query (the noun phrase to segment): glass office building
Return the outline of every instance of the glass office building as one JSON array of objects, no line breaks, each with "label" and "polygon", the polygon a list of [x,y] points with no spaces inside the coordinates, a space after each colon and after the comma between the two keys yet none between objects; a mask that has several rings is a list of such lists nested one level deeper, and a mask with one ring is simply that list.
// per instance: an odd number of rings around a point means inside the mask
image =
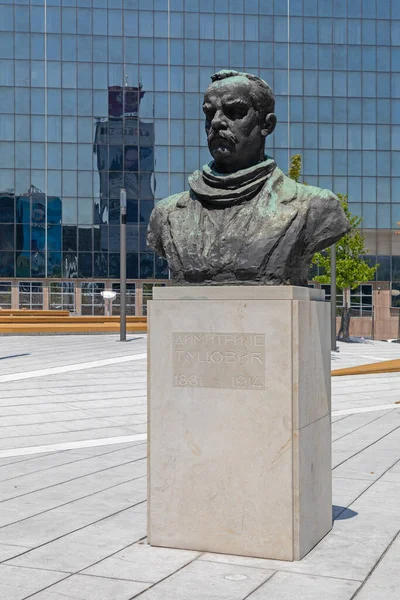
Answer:
[{"label": "glass office building", "polygon": [[400,0],[145,0],[0,0],[0,306],[63,307],[89,314],[103,311],[100,290],[119,287],[119,192],[123,186],[128,191],[128,268],[130,312],[146,312],[145,300],[153,284],[168,279],[167,265],[146,247],[146,227],[155,201],[186,188],[188,174],[210,160],[206,144],[201,103],[212,73],[223,68],[245,70],[263,77],[273,88],[277,101],[278,128],[268,142],[268,151],[286,171],[291,155],[301,153],[305,181],[349,195],[350,209],[362,217],[371,262],[378,261],[377,282],[400,282],[400,237],[395,234],[400,215]]}]

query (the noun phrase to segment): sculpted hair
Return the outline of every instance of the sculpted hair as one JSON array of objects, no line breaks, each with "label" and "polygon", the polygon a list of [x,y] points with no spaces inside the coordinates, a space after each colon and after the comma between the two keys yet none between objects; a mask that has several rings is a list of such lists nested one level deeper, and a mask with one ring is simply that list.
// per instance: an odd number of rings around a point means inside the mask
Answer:
[{"label": "sculpted hair", "polygon": [[275,98],[271,88],[264,80],[254,75],[242,72],[238,72],[233,70],[221,70],[211,76],[212,83],[233,77],[246,77],[253,85],[253,90],[250,94],[254,108],[264,116],[270,113],[274,113],[275,107]]}]

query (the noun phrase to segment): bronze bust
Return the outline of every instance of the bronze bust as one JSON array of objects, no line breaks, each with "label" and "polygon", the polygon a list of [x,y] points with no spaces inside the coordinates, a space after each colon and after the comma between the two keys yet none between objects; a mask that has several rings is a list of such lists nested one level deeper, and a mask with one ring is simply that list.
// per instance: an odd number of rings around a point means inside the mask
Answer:
[{"label": "bronze bust", "polygon": [[306,285],[311,260],[314,253],[330,246],[350,230],[350,225],[336,196],[330,191],[297,183],[287,177],[277,166],[273,159],[265,155],[265,138],[274,131],[277,120],[274,113],[275,101],[272,91],[265,81],[253,75],[231,71],[221,71],[212,76],[212,82],[206,91],[203,106],[209,150],[214,160],[189,177],[189,190],[166,198],[157,204],[151,215],[148,232],[148,244],[160,256],[166,258],[175,284],[180,285],[255,285]]}]

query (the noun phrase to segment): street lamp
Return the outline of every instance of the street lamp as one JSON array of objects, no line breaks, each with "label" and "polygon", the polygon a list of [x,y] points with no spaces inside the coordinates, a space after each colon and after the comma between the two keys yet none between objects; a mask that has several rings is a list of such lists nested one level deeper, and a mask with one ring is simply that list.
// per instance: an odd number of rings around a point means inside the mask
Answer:
[{"label": "street lamp", "polygon": [[104,300],[105,300],[106,316],[111,316],[112,312],[111,308],[112,304],[112,302],[115,298],[116,296],[116,292],[109,290],[105,290],[107,291],[102,291],[101,294]]},{"label": "street lamp", "polygon": [[336,245],[332,245],[331,248],[331,350],[336,352],[336,288]]},{"label": "street lamp", "polygon": [[126,341],[126,225],[127,203],[127,195],[125,189],[121,189],[120,192],[120,341]]}]

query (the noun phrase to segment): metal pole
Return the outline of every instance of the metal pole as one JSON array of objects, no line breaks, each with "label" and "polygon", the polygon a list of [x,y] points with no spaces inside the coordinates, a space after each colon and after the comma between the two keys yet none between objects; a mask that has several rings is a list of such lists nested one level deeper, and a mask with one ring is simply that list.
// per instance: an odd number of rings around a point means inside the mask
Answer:
[{"label": "metal pole", "polygon": [[375,319],[374,304],[372,304],[372,312],[371,310],[372,324],[371,322],[372,328],[371,337],[372,341],[374,341],[375,333]]},{"label": "metal pole", "polygon": [[121,188],[120,193],[120,341],[126,341],[126,224],[127,202],[126,190]]},{"label": "metal pole", "polygon": [[336,246],[332,244],[331,249],[331,350],[336,352]]}]

